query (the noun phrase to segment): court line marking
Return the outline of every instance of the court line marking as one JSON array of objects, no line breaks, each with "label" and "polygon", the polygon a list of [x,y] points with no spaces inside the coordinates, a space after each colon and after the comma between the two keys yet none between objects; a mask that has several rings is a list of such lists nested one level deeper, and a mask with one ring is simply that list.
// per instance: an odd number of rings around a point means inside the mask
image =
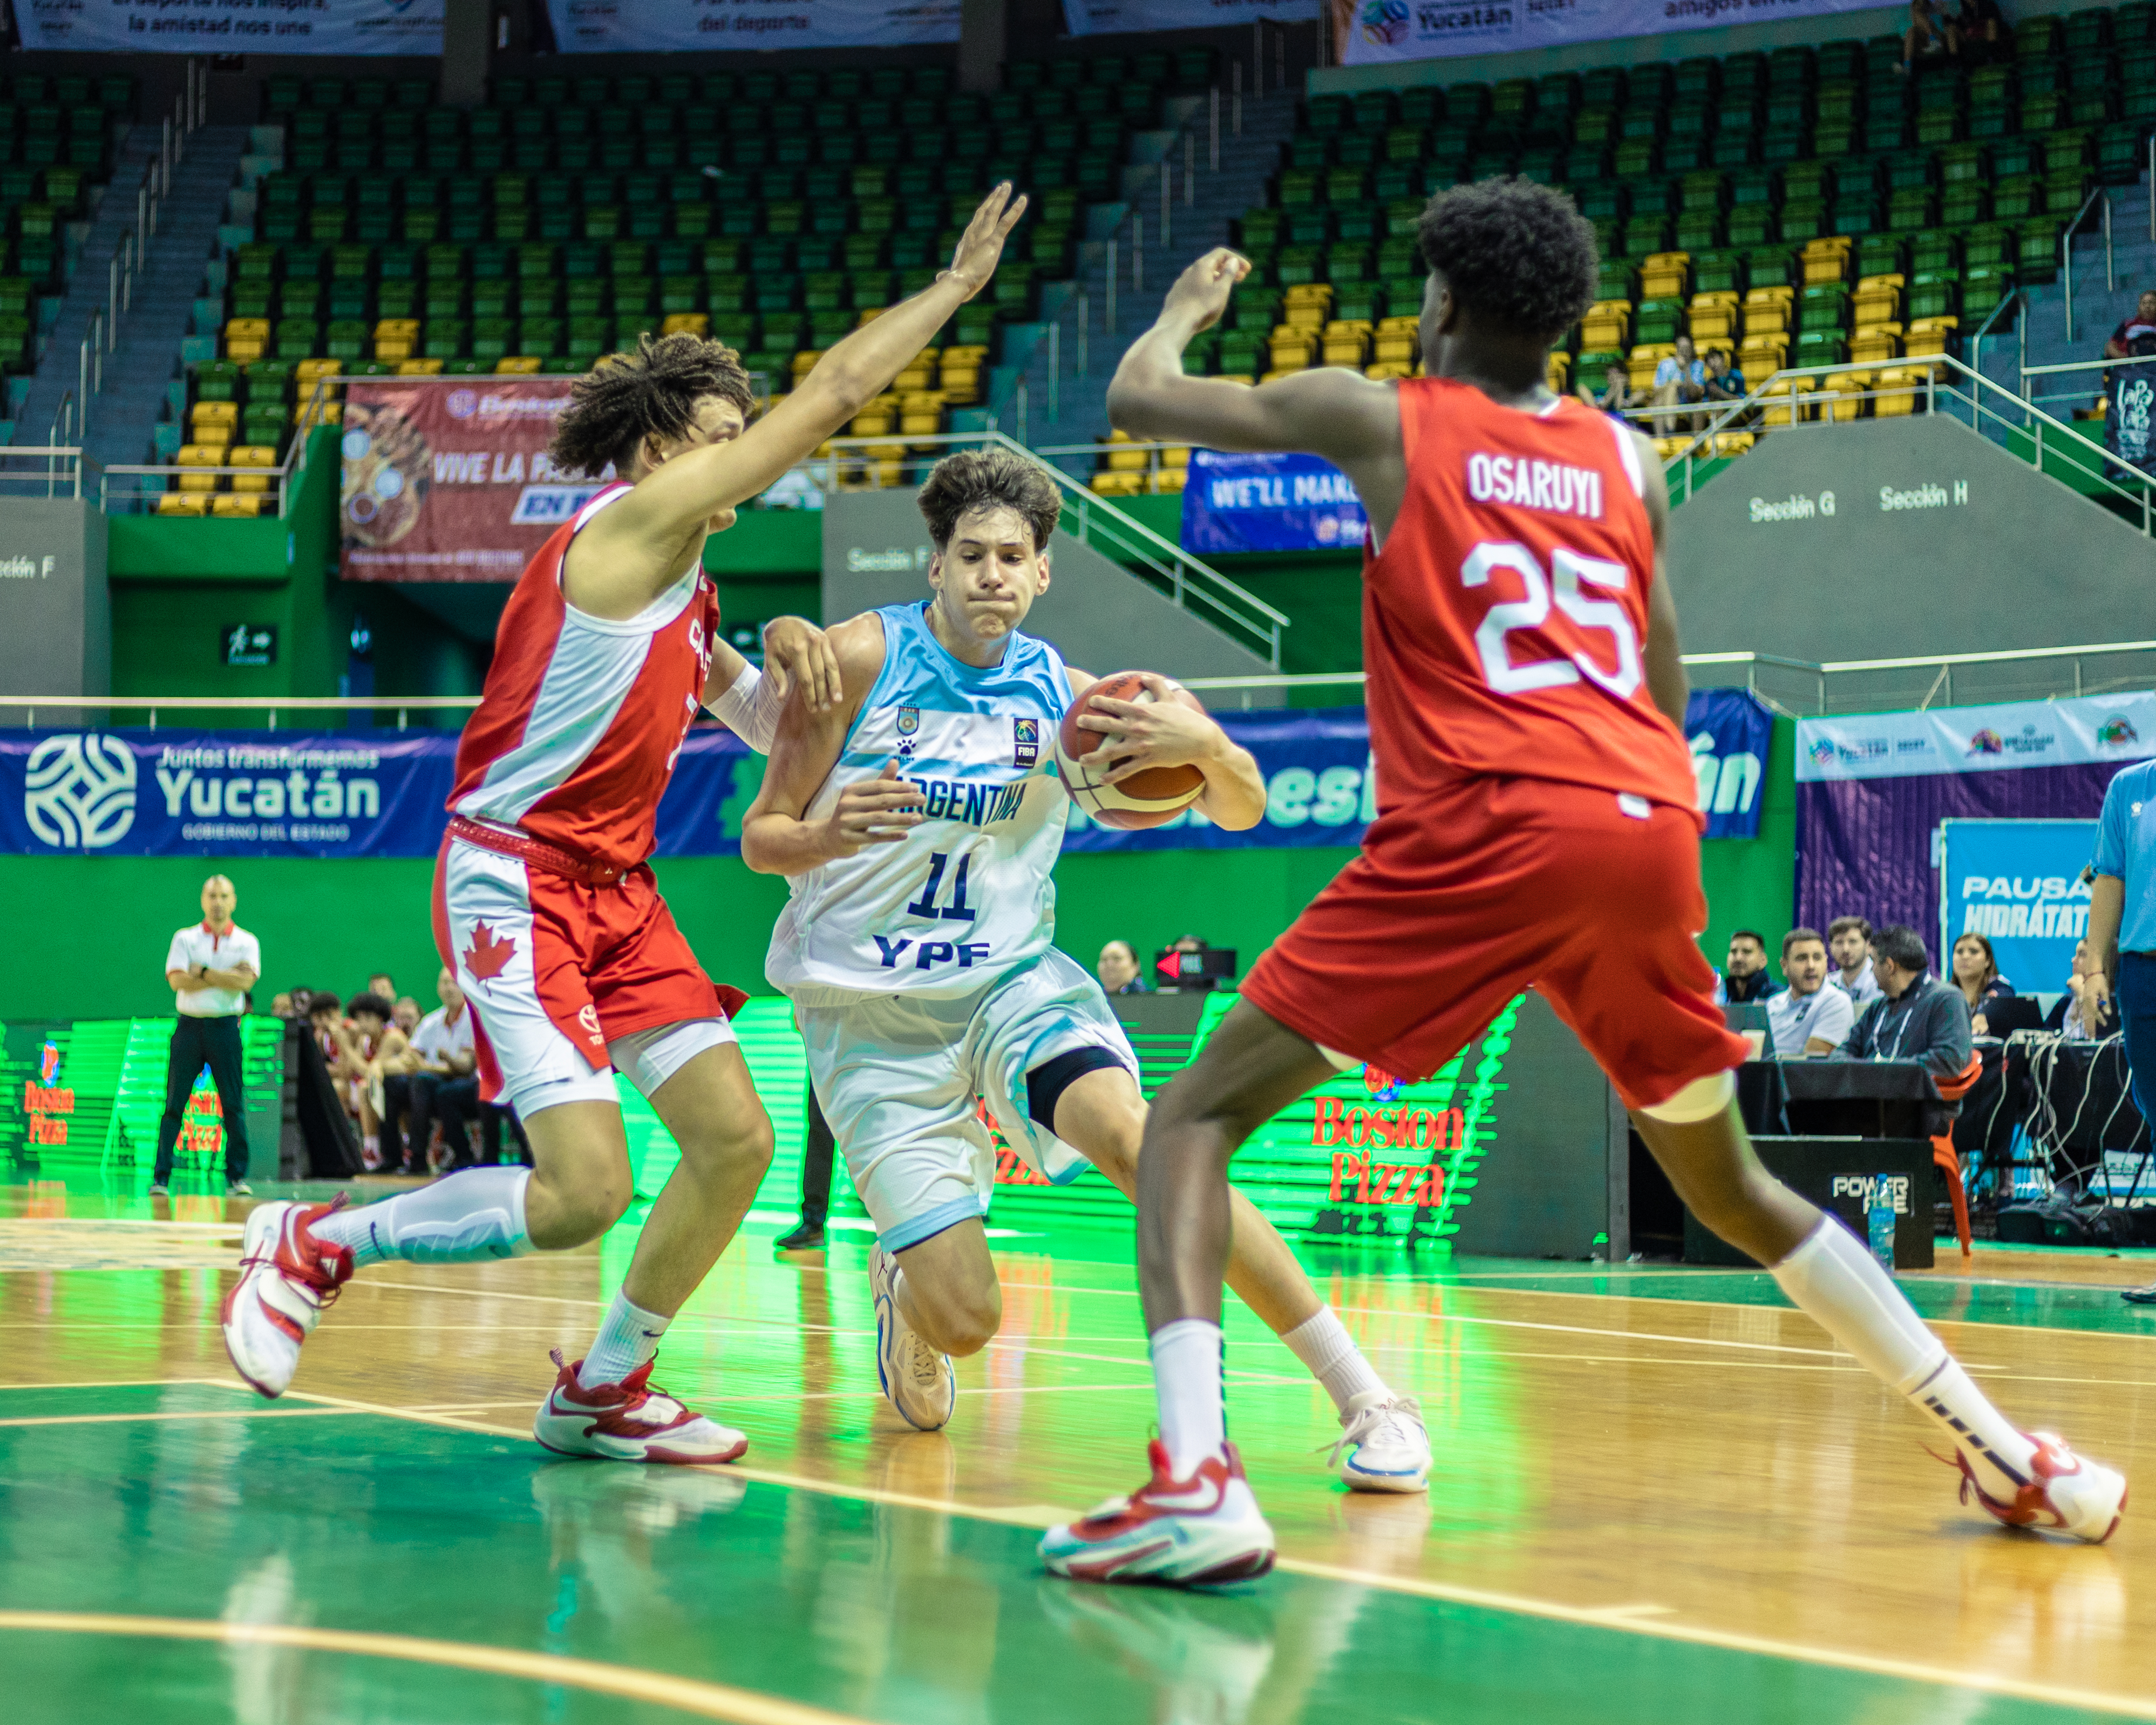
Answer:
[{"label": "court line marking", "polygon": [[[2139,1719],[2156,1720],[2156,1700],[2054,1686],[2001,1674],[1955,1669],[1780,1640],[1689,1624],[1650,1620],[1675,1609],[1643,1604],[1589,1607],[1313,1561],[1282,1558],[1275,1565],[1281,1572],[1500,1611],[1833,1668],[1851,1670],[1946,1688],[1969,1689]],[[1075,1512],[1048,1505],[980,1506],[734,1464],[702,1470],[816,1493],[1027,1527],[1045,1527],[1073,1517]],[[185,1620],[95,1618],[86,1615],[0,1611],[0,1629],[43,1627],[44,1619],[71,1619],[79,1624],[152,1622],[190,1625],[176,1637],[217,1640],[228,1630],[259,1640],[315,1635],[337,1637],[339,1642],[286,1642],[400,1657],[393,1650],[348,1645],[360,1640],[390,1642],[518,1661],[556,1661],[557,1656],[394,1637]],[[345,1409],[490,1435],[522,1438],[521,1430],[347,1399],[310,1394],[304,1399]],[[788,1713],[707,1714],[749,1725],[818,1725],[831,1721],[862,1722],[737,1692],[721,1692],[751,1703],[796,1709]],[[558,1661],[603,1675],[721,1690],[715,1686],[578,1661]],[[515,1674],[507,1666],[468,1664],[465,1658],[444,1658],[432,1661]],[[603,1691],[681,1706],[645,1691]],[[592,1687],[569,1676],[542,1676],[538,1680]],[[217,1379],[182,1379],[169,1382],[227,1385]],[[86,1628],[81,1632],[132,1633]]]},{"label": "court line marking", "polygon": [[265,1407],[190,1410],[156,1410],[92,1414],[33,1416],[0,1419],[0,1428],[156,1421],[177,1421],[336,1415],[347,1415],[357,1410],[334,1407]]},{"label": "court line marking", "polygon": [[865,1725],[858,1717],[713,1682],[576,1657],[393,1634],[341,1630],[302,1625],[103,1614],[0,1609],[0,1630],[162,1639],[235,1645],[264,1645],[355,1655],[453,1668],[578,1689],[625,1700],[649,1702],[733,1725]]}]

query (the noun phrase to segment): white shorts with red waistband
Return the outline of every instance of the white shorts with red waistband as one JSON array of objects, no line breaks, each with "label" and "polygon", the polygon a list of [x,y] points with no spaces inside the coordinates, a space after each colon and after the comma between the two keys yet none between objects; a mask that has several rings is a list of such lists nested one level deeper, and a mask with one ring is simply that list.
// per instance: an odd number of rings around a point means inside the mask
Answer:
[{"label": "white shorts with red waistband", "polygon": [[536,860],[473,842],[452,832],[438,857],[433,914],[438,947],[474,1009],[481,1095],[508,1102],[522,1118],[567,1101],[617,1101],[617,1069],[649,1098],[696,1053],[737,1040],[729,1018],[746,996],[716,987],[700,968],[644,865],[602,882],[557,872]]}]

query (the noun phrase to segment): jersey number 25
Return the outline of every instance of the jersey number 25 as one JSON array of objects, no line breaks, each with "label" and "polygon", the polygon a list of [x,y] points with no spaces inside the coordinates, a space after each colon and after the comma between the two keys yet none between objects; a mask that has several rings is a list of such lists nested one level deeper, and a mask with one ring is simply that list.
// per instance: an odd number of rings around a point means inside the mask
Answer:
[{"label": "jersey number 25", "polygon": [[1487,685],[1501,694],[1516,695],[1570,685],[1584,677],[1620,699],[1628,698],[1640,687],[1642,677],[1638,636],[1629,615],[1619,602],[1587,597],[1581,584],[1621,591],[1628,586],[1629,574],[1624,565],[1585,557],[1561,547],[1552,553],[1555,607],[1582,630],[1607,634],[1614,645],[1614,670],[1606,671],[1582,645],[1563,657],[1513,662],[1506,637],[1513,631],[1544,630],[1553,608],[1553,583],[1532,550],[1515,542],[1490,542],[1477,546],[1461,566],[1460,580],[1468,589],[1486,586],[1496,570],[1517,573],[1525,591],[1522,598],[1492,604],[1475,634]]}]

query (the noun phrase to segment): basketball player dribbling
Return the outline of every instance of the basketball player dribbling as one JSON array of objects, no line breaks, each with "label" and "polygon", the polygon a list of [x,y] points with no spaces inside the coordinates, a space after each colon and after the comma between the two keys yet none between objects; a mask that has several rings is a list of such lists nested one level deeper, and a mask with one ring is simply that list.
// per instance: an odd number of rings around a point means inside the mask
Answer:
[{"label": "basketball player dribbling", "polygon": [[474,1011],[483,1096],[506,1099],[526,1125],[536,1167],[478,1168],[362,1209],[273,1202],[253,1211],[222,1327],[234,1366],[263,1394],[280,1394],[322,1310],[357,1270],[386,1259],[447,1263],[572,1248],[598,1237],[625,1212],[634,1192],[613,1072],[637,1085],[679,1144],[681,1159],[644,1220],[628,1274],[584,1359],[563,1364],[534,1425],[539,1443],[563,1453],[677,1464],[732,1461],[747,1440],[650,1387],[658,1339],[733,1235],[769,1163],[773,1135],[728,1020],[742,996],[712,985],[674,923],[649,869],[657,809],[690,724],[703,703],[757,747],[767,749],[789,673],[812,707],[842,698],[837,669],[820,633],[795,623],[767,638],[780,670],[762,680],[718,639],[717,593],[701,567],[706,538],[883,392],[948,318],[985,285],[1025,204],[1003,185],[982,204],[937,280],[839,342],[757,424],[747,377],[731,349],[690,335],[670,335],[603,362],[573,386],[550,450],[562,471],[616,475],[535,555],[505,609],[481,704],[464,732],[434,895],[436,942]]},{"label": "basketball player dribbling", "polygon": [[[952,1417],[957,1385],[950,1356],[975,1354],[998,1333],[1003,1301],[984,1228],[995,1164],[988,1119],[1029,1167],[1060,1185],[1092,1165],[1131,1195],[1145,1116],[1136,1055],[1094,976],[1055,947],[1053,876],[1070,809],[1049,745],[1070,706],[1097,680],[1019,627],[1050,583],[1049,550],[1061,497],[1040,463],[1002,449],[956,454],[937,464],[918,499],[934,544],[926,601],[885,608],[834,625],[829,638],[849,697],[823,710],[792,700],[783,710],[762,788],[743,823],[742,854],[751,868],[789,876],[791,898],[773,932],[766,976],[793,999],[815,1092],[879,1235],[869,1264],[882,1386],[895,1410],[917,1429],[939,1429]],[[1271,1226],[1238,1196],[1227,1272],[1235,1288],[1328,1390],[1342,1423],[1333,1458],[1351,1489],[1413,1493],[1426,1486],[1430,1450],[1417,1404],[1380,1379]],[[1265,789],[1254,762],[1189,696],[1156,676],[1147,703],[1100,700],[1077,726],[1119,740],[1083,757],[1111,782],[1155,768],[1195,765],[1206,782],[1198,806],[1222,827],[1246,829],[1263,818]]]},{"label": "basketball player dribbling", "polygon": [[1851,1231],[1772,1178],[1754,1156],[1735,1106],[1732,1070],[1748,1055],[1710,1000],[1713,975],[1694,942],[1705,923],[1693,774],[1681,729],[1688,692],[1661,556],[1669,502],[1650,444],[1624,425],[1545,387],[1548,348],[1594,297],[1594,234],[1566,198],[1523,180],[1493,180],[1438,194],[1421,218],[1424,377],[1377,382],[1348,369],[1311,370],[1255,388],[1181,375],[1184,344],[1220,316],[1248,264],[1224,249],[1199,260],[1171,289],[1159,321],[1126,355],[1108,396],[1111,421],[1133,436],[1253,451],[1312,451],[1353,480],[1368,511],[1363,641],[1380,810],[1354,860],[1252,969],[1237,1004],[1193,1064],[1153,1103],[1138,1164],[1141,1275],[1161,1419],[1147,1484],[1043,1539],[1048,1567],[1078,1579],[1189,1584],[1258,1575],[1272,1566],[1275,1543],[1225,1436],[1219,1312],[1229,1228],[1227,1163],[1254,1128],[1334,1072],[1361,1061],[1414,1078],[1434,1072],[1522,988],[1537,987],[1603,1066],[1677,1193],[1703,1224],[1768,1266],[1785,1294],[1861,1362],[1932,1419],[1978,1502],[2005,1523],[2107,1538],[2125,1502],[2125,1480],[2046,1434],[2025,1435],[1994,1409]]}]

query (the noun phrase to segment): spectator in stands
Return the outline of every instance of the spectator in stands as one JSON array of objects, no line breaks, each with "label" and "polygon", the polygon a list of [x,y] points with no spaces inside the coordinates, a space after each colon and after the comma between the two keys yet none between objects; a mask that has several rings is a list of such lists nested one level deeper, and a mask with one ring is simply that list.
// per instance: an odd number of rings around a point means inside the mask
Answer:
[{"label": "spectator in stands", "polygon": [[[478,1158],[470,1144],[467,1124],[478,1117],[479,1101],[474,1019],[452,971],[445,965],[438,976],[437,992],[441,1005],[418,1022],[411,1034],[403,1070],[385,1077],[382,1153],[384,1171],[427,1175],[428,1153],[434,1119],[441,1119],[445,1142],[444,1171],[475,1163]],[[401,1139],[398,1124],[400,1104],[408,1110],[409,1130]]]},{"label": "spectator in stands", "polygon": [[1959,9],[1948,23],[1949,49],[1970,69],[2006,58],[2010,51],[2007,28],[1998,0],[1960,0]]},{"label": "spectator in stands", "polygon": [[1956,941],[1952,955],[1952,975],[1954,986],[1959,989],[1971,1013],[1973,1034],[1980,1036],[1989,1034],[1982,1009],[1984,1003],[1992,999],[2014,997],[2016,992],[2012,983],[1999,974],[1990,940],[1981,933],[1966,932]]},{"label": "spectator in stands", "polygon": [[2121,321],[2105,344],[2104,357],[2113,359],[2156,355],[2156,289],[2141,292],[2135,312]]},{"label": "spectator in stands", "polygon": [[200,897],[202,920],[175,932],[168,946],[164,976],[175,997],[177,1019],[168,1059],[166,1106],[160,1124],[150,1194],[167,1194],[184,1111],[198,1074],[208,1065],[223,1113],[227,1197],[251,1195],[245,1177],[250,1158],[245,1118],[240,1019],[246,1009],[246,998],[261,973],[258,939],[233,922],[237,892],[228,877],[215,874],[204,883]]},{"label": "spectator in stands", "polygon": [[1649,399],[1648,393],[1632,389],[1627,368],[1622,363],[1612,361],[1606,368],[1604,387],[1599,395],[1583,377],[1576,390],[1583,403],[1629,423],[1627,410],[1647,406]]},{"label": "spectator in stands", "polygon": [[[1711,348],[1706,356],[1707,372],[1703,386],[1703,398],[1708,403],[1725,405],[1743,400],[1748,392],[1748,384],[1726,349]],[[1704,418],[1695,418],[1697,429],[1704,429]]]},{"label": "spectator in stands", "polygon": [[419,1024],[422,1016],[419,1006],[413,997],[407,995],[397,998],[393,1009],[392,1021],[408,1041]]},{"label": "spectator in stands", "polygon": [[1881,996],[1871,954],[1873,927],[1862,916],[1845,916],[1832,919],[1828,930],[1829,952],[1837,970],[1830,981],[1847,993],[1859,1009]]},{"label": "spectator in stands", "polygon": [[1763,936],[1756,931],[1741,928],[1732,934],[1727,956],[1725,972],[1718,980],[1717,995],[1723,1004],[1743,1004],[1765,1000],[1773,989],[1773,980],[1768,971]]},{"label": "spectator in stands", "polygon": [[[1972,1055],[1970,1013],[1961,990],[1928,975],[1928,952],[1917,932],[1902,925],[1889,925],[1877,931],[1872,939],[1872,965],[1881,996],[1865,1007],[1851,1033],[1846,1050],[1851,1058],[1922,1061],[1940,1078],[1952,1078],[1967,1069]],[[1927,1126],[1928,1135],[1943,1127]]]},{"label": "spectator in stands", "polygon": [[2076,943],[2067,987],[2046,1019],[2044,1028],[2074,1040],[2096,1040],[2103,1034],[2097,1027],[2098,1019],[2089,995],[2088,978],[2091,967],[2089,942],[2085,938]]},{"label": "spectator in stands", "polygon": [[[1707,376],[1706,363],[1698,358],[1691,336],[1681,334],[1676,338],[1675,352],[1657,362],[1653,381],[1653,404],[1657,409],[1701,401],[1704,397]],[[1670,435],[1677,422],[1676,415],[1657,413],[1655,422],[1658,435]]]},{"label": "spectator in stands", "polygon": [[1126,940],[1114,939],[1105,943],[1096,959],[1096,973],[1103,990],[1110,995],[1147,993],[1152,991],[1145,978],[1133,945]]},{"label": "spectator in stands", "polygon": [[1825,939],[1816,930],[1800,927],[1788,932],[1782,943],[1782,964],[1789,986],[1767,1000],[1770,1043],[1776,1057],[1784,1060],[1820,1057],[1836,1053],[1847,1040],[1855,1017],[1855,1005],[1841,990],[1826,986],[1830,962]]},{"label": "spectator in stands", "polygon": [[1949,45],[1943,0],[1912,0],[1909,25],[1904,35],[1904,56],[1897,70],[1905,76],[1910,73],[1916,59],[1947,52]]},{"label": "spectator in stands", "polygon": [[367,991],[377,995],[385,1001],[393,1003],[398,998],[392,978],[388,972],[377,972],[369,975],[367,980]]}]

